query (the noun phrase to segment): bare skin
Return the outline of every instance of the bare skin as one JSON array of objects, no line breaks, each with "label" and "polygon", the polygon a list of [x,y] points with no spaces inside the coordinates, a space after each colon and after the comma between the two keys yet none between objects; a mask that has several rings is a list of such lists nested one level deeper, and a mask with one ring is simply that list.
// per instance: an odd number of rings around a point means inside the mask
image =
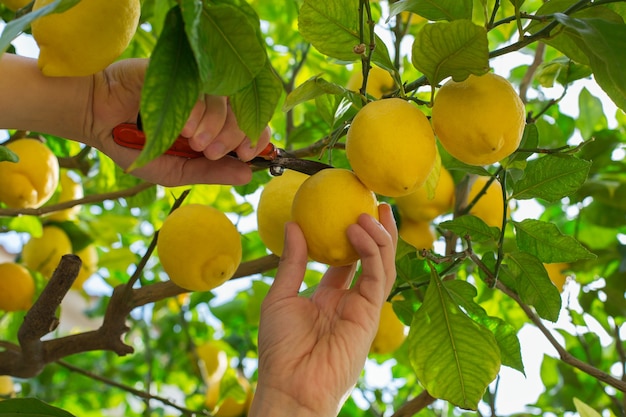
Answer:
[{"label": "bare skin", "polygon": [[[116,125],[125,122],[134,123],[137,118],[144,76],[149,61],[144,59],[128,59],[114,63],[101,72],[87,77],[44,77],[37,67],[36,60],[6,53],[0,56],[0,128],[26,130],[50,134],[81,142],[98,149],[109,156],[121,167],[126,168],[136,159],[139,151],[122,147],[113,142],[111,132]],[[169,186],[200,183],[231,184],[235,185],[247,183],[251,177],[251,169],[242,161],[251,160],[269,143],[270,131],[266,129],[255,147],[251,147],[250,141],[240,129],[226,97],[203,95],[195,105],[181,133],[188,138],[193,149],[204,153],[205,158],[189,159],[171,156],[164,156],[131,173],[150,182]],[[224,155],[235,150],[240,160]]]},{"label": "bare skin", "polygon": [[361,257],[362,273],[351,287],[357,265],[329,268],[311,299],[297,296],[303,279],[307,261],[306,242],[299,227],[294,223],[287,224],[285,250],[274,283],[262,305],[259,338],[259,380],[251,410],[250,416],[336,416],[355,383],[363,367],[372,341],[376,333],[381,308],[391,290],[395,277],[395,251],[397,240],[397,232],[390,206],[383,203],[380,207],[380,223],[370,216],[364,214],[347,231],[349,239]]}]

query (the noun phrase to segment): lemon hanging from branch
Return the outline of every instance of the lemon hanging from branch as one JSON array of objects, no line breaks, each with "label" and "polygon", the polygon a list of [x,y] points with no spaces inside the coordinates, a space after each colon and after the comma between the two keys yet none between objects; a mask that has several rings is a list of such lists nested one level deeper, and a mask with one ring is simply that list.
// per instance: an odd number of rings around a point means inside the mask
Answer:
[{"label": "lemon hanging from branch", "polygon": [[[123,52],[129,44],[137,28],[140,14],[140,0],[83,0],[74,6],[60,13],[49,14],[33,21],[31,26],[33,36],[40,49],[38,65],[45,76],[84,76],[93,74],[103,69],[115,61]],[[35,0],[33,11],[50,4],[55,0]]]}]

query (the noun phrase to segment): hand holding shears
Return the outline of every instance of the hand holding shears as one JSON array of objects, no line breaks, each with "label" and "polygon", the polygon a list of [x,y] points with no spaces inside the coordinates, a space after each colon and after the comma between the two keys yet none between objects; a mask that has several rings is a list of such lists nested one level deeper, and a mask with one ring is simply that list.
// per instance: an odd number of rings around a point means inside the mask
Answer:
[{"label": "hand holding shears", "polygon": [[[311,175],[323,169],[331,168],[332,166],[316,161],[302,159],[291,156],[283,149],[276,147],[270,142],[253,160],[246,162],[251,166],[263,169],[267,168],[272,175],[277,176],[282,174],[285,169],[290,169]],[[119,145],[130,148],[139,149],[143,149],[146,140],[144,132],[140,129],[139,125],[130,123],[123,123],[116,126],[113,130],[113,137],[115,142]],[[192,159],[202,157],[204,153],[192,150],[186,137],[179,136],[174,143],[165,153],[171,155]],[[232,151],[228,155],[232,157],[237,157]]]}]

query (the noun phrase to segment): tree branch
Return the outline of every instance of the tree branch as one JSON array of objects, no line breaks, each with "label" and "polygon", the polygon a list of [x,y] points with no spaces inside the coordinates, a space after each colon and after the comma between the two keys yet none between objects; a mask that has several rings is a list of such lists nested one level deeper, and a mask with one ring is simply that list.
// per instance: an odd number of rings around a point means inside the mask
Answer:
[{"label": "tree branch", "polygon": [[406,403],[395,412],[391,417],[411,417],[431,404],[437,399],[433,397],[425,390],[417,396],[412,399]]},{"label": "tree branch", "polygon": [[498,280],[496,286],[507,295],[516,301],[528,317],[544,335],[551,344],[557,351],[561,360],[566,363],[597,379],[598,380],[605,383],[622,392],[626,392],[626,382],[616,378],[580,360],[567,351],[556,339],[543,323],[540,317],[533,311],[531,307],[523,303],[516,293]]},{"label": "tree branch", "polygon": [[57,361],[57,363],[73,372],[80,374],[86,377],[103,383],[109,386],[117,388],[127,392],[139,398],[158,401],[167,406],[172,407],[180,411],[189,415],[203,415],[210,416],[211,414],[205,411],[196,411],[185,408],[165,398],[142,391],[129,386],[101,376],[85,370],[64,361]]},{"label": "tree branch", "polygon": [[[153,284],[128,291],[127,283],[115,288],[108,304],[101,327],[95,330],[44,341],[39,340],[42,336],[55,329],[58,324],[54,312],[71,286],[80,268],[80,259],[74,255],[66,255],[50,280],[46,288],[27,315],[18,335],[20,346],[7,342],[0,342],[5,350],[0,352],[0,375],[10,375],[23,378],[29,378],[38,375],[48,363],[56,362],[67,356],[88,351],[105,350],[114,352],[120,356],[133,353],[134,349],[123,342],[122,337],[129,329],[126,323],[126,319],[134,308],[138,307],[189,291],[179,287],[170,281]],[[268,255],[261,258],[242,263],[231,279],[235,279],[275,269],[278,265],[279,258],[274,255]],[[72,267],[66,266],[66,262],[73,262]],[[70,279],[67,274],[74,274]]]},{"label": "tree branch", "polygon": [[83,198],[64,202],[48,206],[37,208],[32,208],[12,209],[4,208],[0,209],[0,217],[16,217],[22,215],[29,215],[40,216],[45,214],[62,210],[79,205],[95,203],[101,202],[107,200],[114,200],[120,198],[133,196],[145,190],[155,186],[155,184],[149,183],[141,183],[128,189],[125,189],[107,193],[95,194],[87,196]]}]

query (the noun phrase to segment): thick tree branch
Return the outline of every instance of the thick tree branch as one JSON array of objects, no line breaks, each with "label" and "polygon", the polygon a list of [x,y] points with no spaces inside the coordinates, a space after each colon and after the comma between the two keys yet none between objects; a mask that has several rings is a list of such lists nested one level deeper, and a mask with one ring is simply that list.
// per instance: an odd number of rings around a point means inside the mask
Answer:
[{"label": "thick tree branch", "polygon": [[[5,342],[0,343],[5,350],[0,352],[0,375],[11,375],[23,378],[33,377],[39,374],[48,363],[56,362],[67,356],[88,351],[107,350],[122,356],[134,352],[133,348],[123,342],[122,336],[129,330],[126,320],[132,310],[137,307],[183,293],[188,291],[168,281],[129,290],[126,284],[116,287],[109,301],[102,326],[95,330],[44,341],[40,340],[42,336],[55,329],[59,320],[54,316],[54,312],[71,286],[80,268],[80,259],[74,255],[67,255],[56,270],[43,293],[32,308],[19,331],[20,346]],[[273,254],[241,264],[232,279],[239,278],[275,269],[278,265],[279,258]],[[72,263],[71,268],[65,264]]]}]

